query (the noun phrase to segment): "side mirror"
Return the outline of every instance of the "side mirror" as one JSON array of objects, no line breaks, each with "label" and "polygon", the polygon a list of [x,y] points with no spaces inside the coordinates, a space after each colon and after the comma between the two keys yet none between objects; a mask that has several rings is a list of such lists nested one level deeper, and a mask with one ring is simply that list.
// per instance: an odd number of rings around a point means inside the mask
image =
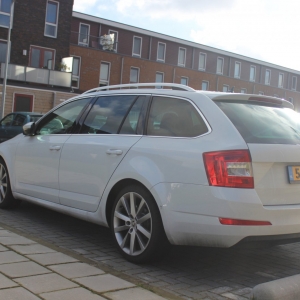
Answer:
[{"label": "side mirror", "polygon": [[25,124],[23,127],[23,134],[27,136],[31,136],[35,135],[35,123],[33,122],[32,122]]}]

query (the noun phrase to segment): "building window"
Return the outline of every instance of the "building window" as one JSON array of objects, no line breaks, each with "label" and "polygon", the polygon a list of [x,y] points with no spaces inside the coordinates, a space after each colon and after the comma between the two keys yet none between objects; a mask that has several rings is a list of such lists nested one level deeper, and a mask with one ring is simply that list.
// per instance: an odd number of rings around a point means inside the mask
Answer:
[{"label": "building window", "polygon": [[80,57],[73,57],[72,72],[72,87],[75,88],[79,88],[79,84],[80,70]]},{"label": "building window", "polygon": [[227,85],[223,85],[223,87],[222,91],[224,92],[228,92],[229,90],[229,86]]},{"label": "building window", "polygon": [[217,62],[217,74],[223,74],[223,71],[224,59],[220,57],[218,57]]},{"label": "building window", "polygon": [[202,81],[202,90],[208,90],[209,88],[209,82],[207,81]]},{"label": "building window", "polygon": [[264,95],[264,92],[260,91],[259,92],[258,94],[260,95]]},{"label": "building window", "polygon": [[274,97],[278,98],[279,96],[276,94],[274,94]]},{"label": "building window", "polygon": [[265,83],[266,85],[270,85],[270,83],[271,71],[267,69],[265,72]]},{"label": "building window", "polygon": [[130,83],[138,83],[139,81],[139,68],[137,68],[131,67],[130,72]]},{"label": "building window", "polygon": [[7,42],[5,41],[0,41],[0,62],[5,62],[6,60],[7,44]]},{"label": "building window", "polygon": [[282,88],[283,86],[284,78],[284,74],[283,73],[279,73],[278,86],[278,87]]},{"label": "building window", "polygon": [[256,67],[254,66],[250,66],[250,81],[254,82],[256,77]]},{"label": "building window", "polygon": [[100,67],[100,80],[99,85],[100,87],[109,85],[110,71],[110,63],[108,62],[101,62]]},{"label": "building window", "polygon": [[58,16],[59,6],[59,2],[49,1],[47,3],[46,13],[45,28],[44,35],[50,37],[56,38],[57,36]]},{"label": "building window", "polygon": [[181,66],[185,66],[186,56],[186,49],[184,48],[179,47],[178,60],[178,65]]},{"label": "building window", "polygon": [[114,35],[113,42],[113,49],[116,53],[117,52],[118,40],[118,32],[113,30],[109,30],[108,32],[110,35]]},{"label": "building window", "polygon": [[290,97],[288,99],[289,102],[293,103],[293,99],[294,98]]},{"label": "building window", "polygon": [[0,26],[7,27],[9,27],[10,20],[11,8],[11,1],[13,0],[0,0]]},{"label": "building window", "polygon": [[14,94],[14,100],[13,111],[16,112],[24,111],[31,112],[33,111],[33,95],[21,94]]},{"label": "building window", "polygon": [[[156,72],[156,77],[155,82],[163,83],[164,81],[164,73],[160,72]],[[162,86],[156,86],[156,88],[162,88]]]},{"label": "building window", "polygon": [[181,77],[181,82],[179,82],[183,85],[186,85],[187,87],[188,83],[188,77]]},{"label": "building window", "polygon": [[86,24],[80,23],[79,29],[78,44],[82,46],[86,46],[86,48],[89,44],[89,37],[90,25]]},{"label": "building window", "polygon": [[48,69],[52,69],[54,68],[55,56],[55,50],[53,49],[43,48],[36,46],[31,46],[30,49],[30,60],[29,64],[31,67]]},{"label": "building window", "polygon": [[158,42],[157,56],[157,60],[160,61],[165,61],[165,56],[166,44],[164,43]]},{"label": "building window", "polygon": [[234,77],[236,78],[240,78],[241,68],[241,63],[239,62],[235,62]]},{"label": "building window", "polygon": [[296,90],[297,86],[297,78],[298,77],[294,76],[292,78],[292,90]]},{"label": "building window", "polygon": [[246,94],[247,93],[247,89],[246,88],[242,88],[241,91],[241,93]]},{"label": "building window", "polygon": [[141,57],[142,42],[142,38],[140,37],[134,36],[133,38],[133,42],[132,55],[135,56]]},{"label": "building window", "polygon": [[199,58],[199,70],[205,70],[206,68],[206,55],[205,53],[201,53],[200,51]]}]

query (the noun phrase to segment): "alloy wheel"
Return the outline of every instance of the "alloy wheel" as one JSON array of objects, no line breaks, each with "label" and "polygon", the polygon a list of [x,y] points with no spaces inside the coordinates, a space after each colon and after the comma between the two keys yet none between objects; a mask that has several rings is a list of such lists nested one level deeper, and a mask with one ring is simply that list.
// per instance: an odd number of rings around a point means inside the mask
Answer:
[{"label": "alloy wheel", "polygon": [[1,163],[0,165],[0,202],[1,204],[4,200],[7,192],[7,173],[5,168]]},{"label": "alloy wheel", "polygon": [[131,256],[135,256],[139,255],[146,250],[150,240],[152,232],[152,218],[150,210],[145,199],[140,195],[134,192],[130,192],[123,195],[118,201],[115,207],[113,224],[115,236],[118,243],[121,249],[127,254]]}]

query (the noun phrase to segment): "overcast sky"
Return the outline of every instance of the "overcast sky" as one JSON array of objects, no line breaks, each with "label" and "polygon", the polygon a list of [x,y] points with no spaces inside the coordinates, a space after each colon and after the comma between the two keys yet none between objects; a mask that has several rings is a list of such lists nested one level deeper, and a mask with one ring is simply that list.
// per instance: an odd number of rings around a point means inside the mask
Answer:
[{"label": "overcast sky", "polygon": [[177,0],[74,0],[74,11],[82,12],[88,14],[165,34],[255,58],[300,71],[300,0],[294,0]]}]

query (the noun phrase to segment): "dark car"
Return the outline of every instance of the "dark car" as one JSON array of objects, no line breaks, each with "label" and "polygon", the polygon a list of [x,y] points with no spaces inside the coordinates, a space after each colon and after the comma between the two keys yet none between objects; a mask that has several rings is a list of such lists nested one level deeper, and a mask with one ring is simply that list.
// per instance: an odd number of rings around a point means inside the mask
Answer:
[{"label": "dark car", "polygon": [[42,118],[42,114],[33,112],[15,112],[9,114],[3,118],[0,122],[0,143],[12,138],[17,135],[23,132],[23,127],[26,123],[33,122],[37,121],[41,116]]}]

